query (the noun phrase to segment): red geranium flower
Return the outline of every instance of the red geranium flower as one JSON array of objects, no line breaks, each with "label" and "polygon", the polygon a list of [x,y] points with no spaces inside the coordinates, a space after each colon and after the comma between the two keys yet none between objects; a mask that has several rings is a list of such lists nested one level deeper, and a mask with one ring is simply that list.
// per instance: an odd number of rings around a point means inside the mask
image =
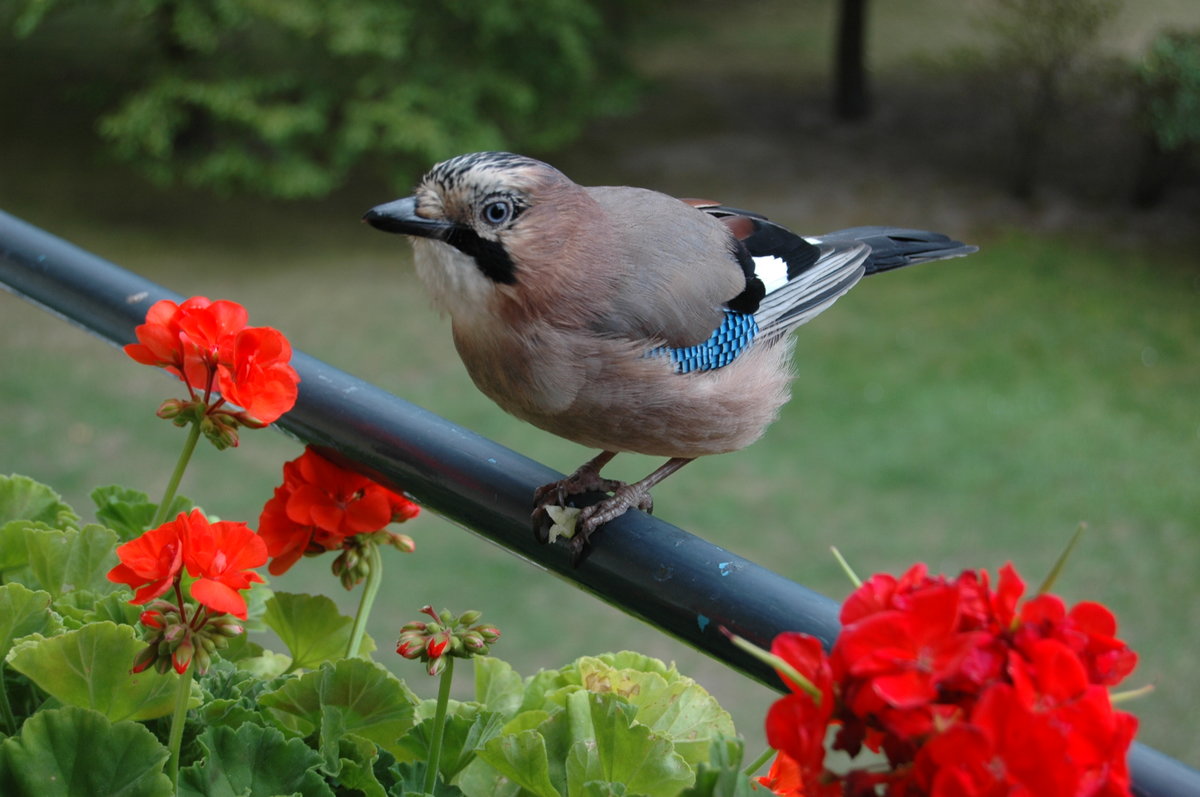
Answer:
[{"label": "red geranium flower", "polygon": [[806,771],[813,770],[819,772],[823,764],[825,728],[834,711],[833,679],[830,665],[820,641],[814,637],[804,634],[790,632],[778,635],[773,642],[771,652],[789,663],[820,695],[815,695],[807,688],[793,682],[784,671],[779,673],[791,690],[790,694],[773,704],[767,716],[766,726],[768,742],[774,748],[785,752]]},{"label": "red geranium flower", "polygon": [[231,339],[226,339],[220,347],[221,357],[217,371],[219,392],[226,400],[243,408],[245,414],[264,425],[271,423],[294,406],[298,393],[299,377],[289,363],[293,351],[286,338],[277,330],[267,327],[251,327],[243,330]]},{"label": "red geranium flower", "polygon": [[268,557],[266,545],[262,539],[243,523],[220,521],[210,524],[199,509],[194,509],[190,515],[180,515],[177,522],[184,531],[186,541],[184,561],[188,574],[196,578],[190,587],[193,599],[216,612],[232,614],[242,620],[247,619],[247,604],[239,592],[264,579],[251,569],[265,564]]},{"label": "red geranium flower", "polygon": [[366,476],[340,467],[317,454],[310,447],[298,458],[283,465],[284,482],[265,506],[259,522],[259,533],[265,541],[272,560],[268,571],[278,576],[287,571],[304,553],[318,553],[341,548],[350,536],[378,532],[391,523],[411,519],[419,513],[419,507],[404,497],[381,486]]},{"label": "red geranium flower", "polygon": [[[1130,673],[1137,657],[1116,635],[1116,620],[1103,605],[1083,602],[1070,609],[1054,595],[1040,595],[1022,603],[1025,584],[1010,564],[1000,569],[995,590],[985,570],[965,571],[954,579],[930,575],[920,563],[898,578],[884,574],[870,577],[843,603],[843,629],[827,661],[815,639],[797,647],[798,634],[781,634],[772,650],[821,687],[822,701],[796,688],[773,705],[767,715],[768,740],[782,754],[768,779],[773,783],[795,776],[807,794],[834,786],[831,794],[875,795],[882,786],[887,794],[909,797],[989,797],[1003,795],[1125,795],[1130,791],[1126,754],[1137,726],[1134,717],[1113,709],[1106,689]],[[833,747],[856,756],[864,746],[887,755],[891,770],[853,769],[841,775],[824,770],[823,738],[828,726],[840,726]]]},{"label": "red geranium flower", "polygon": [[[185,382],[191,402],[172,401],[164,417],[206,419],[206,431],[218,446],[236,445],[236,425],[262,426],[273,422],[295,405],[299,376],[288,363],[293,352],[284,335],[269,327],[247,327],[247,310],[235,302],[194,297],[177,305],[167,299],[156,303],[148,310],[146,322],[134,330],[138,341],[123,348],[136,362],[165,368]],[[225,402],[241,407],[241,413],[221,408]]]},{"label": "red geranium flower", "polygon": [[106,574],[110,581],[125,584],[136,591],[132,603],[141,605],[164,594],[173,584],[183,565],[183,554],[184,544],[175,523],[171,522],[144,533],[137,538],[120,546],[115,550],[121,562]]}]

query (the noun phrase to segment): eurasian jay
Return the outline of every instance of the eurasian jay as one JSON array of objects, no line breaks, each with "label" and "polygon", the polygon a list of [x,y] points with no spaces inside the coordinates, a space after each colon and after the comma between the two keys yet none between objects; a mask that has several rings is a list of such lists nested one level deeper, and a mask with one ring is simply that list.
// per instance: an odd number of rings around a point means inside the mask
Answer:
[{"label": "eurasian jay", "polygon": [[[741,449],[759,438],[789,397],[791,348],[788,332],[823,311],[865,275],[922,262],[966,255],[977,249],[933,232],[885,227],[860,227],[814,237],[802,237],[757,214],[702,200],[681,200],[641,187],[582,187],[548,164],[515,153],[483,152],[458,156],[432,167],[409,197],[375,207],[363,219],[378,229],[411,236],[417,271],[436,307],[450,316],[455,346],[476,386],[504,410],[540,428],[601,452],[565,479],[535,491],[533,525],[543,542],[549,530],[548,509],[589,491],[611,495],[582,509],[573,543],[578,553],[594,529],[635,507],[651,511],[650,489],[696,457]],[[669,458],[643,480],[630,484],[603,478],[599,472],[619,452],[635,452]]]}]

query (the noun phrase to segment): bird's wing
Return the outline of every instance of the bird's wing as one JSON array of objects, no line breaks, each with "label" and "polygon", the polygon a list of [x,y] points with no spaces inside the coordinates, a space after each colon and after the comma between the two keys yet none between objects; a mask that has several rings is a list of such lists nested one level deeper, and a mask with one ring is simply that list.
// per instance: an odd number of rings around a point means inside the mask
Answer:
[{"label": "bird's wing", "polygon": [[596,265],[612,272],[612,299],[596,331],[625,338],[660,340],[673,347],[696,345],[708,339],[723,322],[726,303],[746,290],[747,278],[737,255],[738,246],[725,225],[669,196],[645,189],[626,187],[593,187],[586,189],[606,216],[606,228],[611,234],[605,257],[615,252],[616,261]]},{"label": "bird's wing", "polygon": [[758,327],[758,334],[768,340],[777,338],[814,317],[828,307],[862,278],[872,248],[869,244],[849,236],[842,238],[806,238],[770,221],[761,215],[703,200],[684,200],[720,220],[728,227],[741,246],[743,266],[750,278],[745,293],[727,304],[732,310],[752,313]]}]

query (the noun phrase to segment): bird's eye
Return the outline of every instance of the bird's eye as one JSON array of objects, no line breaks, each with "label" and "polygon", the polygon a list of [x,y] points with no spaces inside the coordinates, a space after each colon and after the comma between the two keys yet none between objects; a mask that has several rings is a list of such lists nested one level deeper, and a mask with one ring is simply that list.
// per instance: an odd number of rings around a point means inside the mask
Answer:
[{"label": "bird's eye", "polygon": [[513,211],[513,204],[508,200],[496,200],[490,202],[483,207],[481,215],[484,221],[492,225],[499,225],[505,223],[512,217]]}]

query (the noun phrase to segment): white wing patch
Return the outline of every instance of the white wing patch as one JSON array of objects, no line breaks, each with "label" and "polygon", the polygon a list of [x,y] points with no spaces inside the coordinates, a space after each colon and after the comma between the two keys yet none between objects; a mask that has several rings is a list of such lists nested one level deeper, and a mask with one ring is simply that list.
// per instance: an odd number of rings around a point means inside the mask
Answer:
[{"label": "white wing patch", "polygon": [[774,256],[759,256],[753,258],[756,275],[762,282],[768,295],[787,283],[788,277],[788,267],[786,261]]}]

